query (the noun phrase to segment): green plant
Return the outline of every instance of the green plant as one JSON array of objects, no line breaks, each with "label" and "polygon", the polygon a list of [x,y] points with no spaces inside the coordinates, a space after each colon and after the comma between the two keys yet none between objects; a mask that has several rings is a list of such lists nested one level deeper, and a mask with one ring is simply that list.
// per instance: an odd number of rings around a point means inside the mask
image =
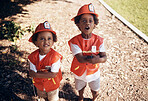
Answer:
[{"label": "green plant", "polygon": [[16,40],[22,38],[22,35],[24,35],[25,30],[22,30],[20,25],[17,24],[12,21],[5,21],[1,23],[0,26],[0,39],[8,39],[10,41],[16,42]]},{"label": "green plant", "polygon": [[31,26],[27,26],[26,29],[25,27],[26,31],[33,33],[35,32],[35,26],[33,25],[29,25]]}]

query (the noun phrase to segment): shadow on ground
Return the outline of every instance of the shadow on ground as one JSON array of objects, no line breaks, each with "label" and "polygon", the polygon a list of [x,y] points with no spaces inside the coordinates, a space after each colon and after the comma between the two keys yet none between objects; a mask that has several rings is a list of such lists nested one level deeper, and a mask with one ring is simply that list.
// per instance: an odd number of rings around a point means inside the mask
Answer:
[{"label": "shadow on ground", "polygon": [[66,100],[70,101],[74,99],[77,99],[78,97],[75,93],[72,87],[69,83],[65,83],[62,88],[60,92],[59,93],[59,97],[62,98],[66,99]]},{"label": "shadow on ground", "polygon": [[74,3],[72,1],[64,0],[51,0],[54,1],[62,1],[68,3]]},{"label": "shadow on ground", "polygon": [[33,3],[33,2],[37,0],[0,0],[0,19],[3,20],[5,19],[3,18],[10,16],[15,15],[19,13],[22,13],[22,11],[27,11],[22,8],[22,7],[29,4]]},{"label": "shadow on ground", "polygon": [[[70,83],[65,83],[62,88],[60,92],[59,93],[59,97],[65,99],[67,101],[78,101],[78,97],[74,91],[74,89],[71,85]],[[93,101],[89,98],[84,98],[84,101]]]},{"label": "shadow on ground", "polygon": [[32,96],[34,96],[33,90],[32,83],[31,79],[28,76],[28,65],[27,61],[23,61],[22,58],[26,58],[24,56],[28,54],[28,53],[21,51],[16,50],[16,46],[0,46],[0,79],[0,96],[0,101],[21,101],[29,99],[32,100]]},{"label": "shadow on ground", "polygon": [[[32,81],[28,74],[29,66],[28,62],[26,61],[22,61],[22,59],[28,60],[27,59],[27,57],[28,53],[23,51],[19,51],[17,50],[17,46],[0,46],[0,83],[0,101],[34,101],[35,95],[33,89]],[[65,83],[59,93],[59,97],[68,101],[78,101],[78,97],[74,91],[74,89],[69,83]],[[85,101],[91,101],[91,100],[86,98]]]},{"label": "shadow on ground", "polygon": [[[23,9],[23,6],[33,3],[36,1],[43,1],[41,0],[0,0],[0,21],[6,20],[5,19],[5,18],[10,16],[11,18],[12,15],[21,14],[28,14],[27,11],[28,10]],[[64,0],[46,0],[47,2],[54,1],[56,2],[61,1],[68,3],[72,3],[72,1]],[[24,11],[26,12],[23,12]]]}]

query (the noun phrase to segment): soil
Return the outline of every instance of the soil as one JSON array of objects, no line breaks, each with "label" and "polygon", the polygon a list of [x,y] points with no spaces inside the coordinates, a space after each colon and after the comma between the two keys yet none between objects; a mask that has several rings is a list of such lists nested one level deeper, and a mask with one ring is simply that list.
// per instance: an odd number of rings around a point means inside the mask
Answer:
[{"label": "soil", "polygon": [[[12,13],[10,15],[5,12],[6,16],[3,15],[0,19],[0,21],[13,21],[20,24],[24,28],[31,25],[35,27],[40,23],[45,21],[49,21],[53,29],[57,32],[58,40],[59,41],[54,44],[53,48],[64,56],[62,63],[63,80],[61,81],[60,92],[60,101],[76,101],[78,94],[75,88],[75,83],[73,74],[70,72],[70,68],[73,57],[68,45],[68,40],[80,33],[76,25],[71,20],[77,13],[78,9],[83,5],[92,2],[95,7],[96,11],[99,15],[99,24],[92,32],[104,38],[106,48],[107,58],[108,58],[106,63],[100,64],[101,76],[101,86],[99,92],[100,95],[98,96],[97,101],[148,101],[148,43],[139,37],[113,15],[106,10],[100,3],[98,0],[37,0],[39,1],[28,0],[31,2],[27,3],[20,2],[18,1],[16,5],[19,10],[15,10],[15,6],[9,8],[14,8]],[[26,32],[22,39],[18,40],[15,48],[14,43],[7,40],[0,40],[0,90],[0,101],[20,101],[22,100],[33,101],[36,99],[35,95],[33,91],[33,86],[30,78],[28,74],[29,66],[27,59],[27,56],[37,48],[31,43],[27,41],[32,34],[33,33]],[[92,98],[91,92],[88,86],[87,86],[84,93],[85,100],[88,101]],[[27,0],[21,0],[24,1],[29,1]]]}]

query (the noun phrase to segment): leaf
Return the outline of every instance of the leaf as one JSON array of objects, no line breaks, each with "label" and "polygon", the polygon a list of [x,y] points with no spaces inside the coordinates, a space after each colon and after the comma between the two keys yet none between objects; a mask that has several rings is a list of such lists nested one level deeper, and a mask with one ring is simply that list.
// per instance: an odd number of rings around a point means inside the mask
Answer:
[{"label": "leaf", "polygon": [[22,33],[19,33],[19,39],[23,38],[22,37]]},{"label": "leaf", "polygon": [[27,61],[23,58],[19,57],[19,61],[23,62]]},{"label": "leaf", "polygon": [[17,37],[13,37],[14,42],[16,43],[17,39]]}]

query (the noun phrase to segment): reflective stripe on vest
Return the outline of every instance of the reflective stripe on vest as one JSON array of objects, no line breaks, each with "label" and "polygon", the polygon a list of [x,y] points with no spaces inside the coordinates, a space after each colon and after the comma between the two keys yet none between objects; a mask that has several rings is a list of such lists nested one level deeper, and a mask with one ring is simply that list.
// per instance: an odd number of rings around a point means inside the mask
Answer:
[{"label": "reflective stripe on vest", "polygon": [[[55,80],[54,79],[53,77],[52,79],[53,83],[56,84]],[[51,78],[48,78],[48,80],[51,80]]]}]

